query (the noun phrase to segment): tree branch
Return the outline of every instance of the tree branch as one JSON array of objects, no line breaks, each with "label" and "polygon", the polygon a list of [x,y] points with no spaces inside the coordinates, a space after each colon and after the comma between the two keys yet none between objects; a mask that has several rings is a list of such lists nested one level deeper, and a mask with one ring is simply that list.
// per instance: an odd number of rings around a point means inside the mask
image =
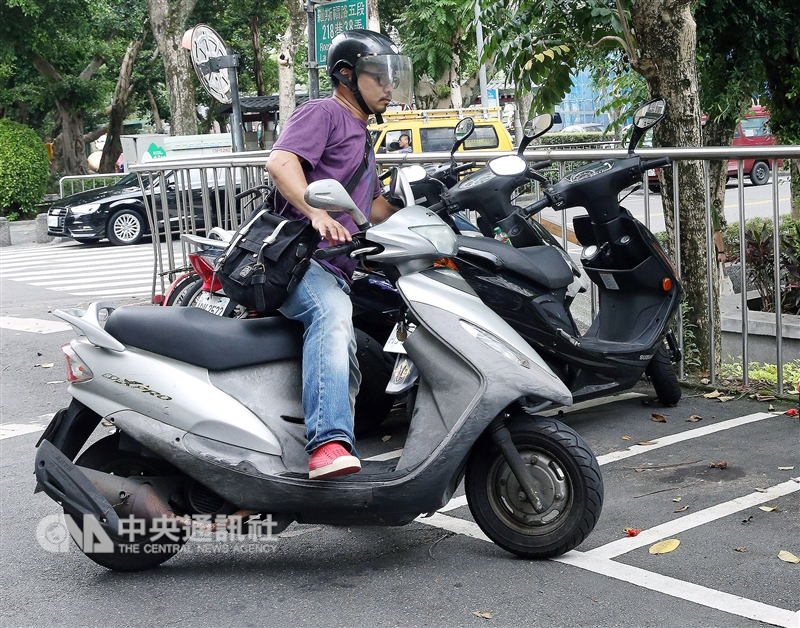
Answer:
[{"label": "tree branch", "polygon": [[32,58],[32,62],[35,69],[50,83],[56,83],[61,81],[64,79],[57,70],[45,59],[37,53],[33,53]]},{"label": "tree branch", "polygon": [[605,42],[612,41],[617,42],[625,51],[627,55],[628,52],[626,42],[618,36],[605,36],[593,44],[586,43],[587,47],[592,49],[598,47]]},{"label": "tree branch", "polygon": [[623,46],[630,60],[631,64],[635,67],[640,61],[638,53],[630,28],[627,17],[621,4],[621,0],[615,0],[615,4],[617,9],[618,15],[626,43]]},{"label": "tree branch", "polygon": [[109,125],[107,124],[83,135],[83,141],[88,144],[96,140],[103,135],[107,133],[109,129]]},{"label": "tree branch", "polygon": [[90,80],[95,72],[105,63],[105,57],[97,56],[90,62],[78,76],[79,80],[86,81]]}]

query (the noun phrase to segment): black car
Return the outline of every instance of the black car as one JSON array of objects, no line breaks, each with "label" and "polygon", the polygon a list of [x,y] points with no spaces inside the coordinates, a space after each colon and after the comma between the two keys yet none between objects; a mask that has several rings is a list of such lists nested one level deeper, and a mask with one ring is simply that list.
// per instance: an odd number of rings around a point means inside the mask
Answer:
[{"label": "black car", "polygon": [[[150,230],[141,188],[136,174],[129,174],[112,185],[85,191],[57,200],[48,211],[48,234],[54,236],[69,237],[82,242],[95,242],[105,237],[114,245],[130,245],[138,243]],[[192,170],[191,201],[198,227],[203,227],[202,192],[199,182],[194,180],[197,170]],[[167,202],[172,222],[177,220],[177,194],[172,173],[168,173],[165,178],[167,185]],[[162,208],[161,194],[156,186],[154,198],[157,208]],[[213,208],[217,196],[210,190],[209,196]],[[224,204],[224,189],[219,189],[220,202]],[[185,204],[187,195],[181,195]]]}]

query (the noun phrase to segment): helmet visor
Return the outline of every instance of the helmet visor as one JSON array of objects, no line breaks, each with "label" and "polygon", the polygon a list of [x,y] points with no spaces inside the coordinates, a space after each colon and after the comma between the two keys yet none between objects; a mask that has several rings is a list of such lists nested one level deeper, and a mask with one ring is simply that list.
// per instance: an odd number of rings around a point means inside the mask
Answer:
[{"label": "helmet visor", "polygon": [[358,60],[355,68],[356,76],[374,81],[381,87],[391,89],[391,105],[405,105],[413,108],[413,84],[414,84],[412,63],[410,57],[399,55],[374,55],[364,57]]}]

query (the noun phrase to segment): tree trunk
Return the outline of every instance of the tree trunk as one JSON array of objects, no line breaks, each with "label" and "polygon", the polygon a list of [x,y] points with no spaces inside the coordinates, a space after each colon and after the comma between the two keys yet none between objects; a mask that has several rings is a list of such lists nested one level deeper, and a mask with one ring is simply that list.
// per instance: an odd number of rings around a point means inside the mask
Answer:
[{"label": "tree trunk", "polygon": [[307,16],[303,8],[303,3],[299,0],[286,0],[286,5],[289,15],[289,24],[282,38],[278,58],[279,106],[279,119],[281,124],[285,123],[296,107],[295,88],[295,73],[294,68],[296,53],[303,40],[304,31],[307,24]]},{"label": "tree trunk", "polygon": [[[666,118],[656,127],[655,144],[661,146],[689,147],[701,144],[701,123],[696,66],[696,28],[689,0],[641,0],[631,4],[631,18],[639,46],[639,56],[631,61],[635,70],[645,78],[652,97],[663,97],[666,102]],[[672,178],[676,173],[679,179],[680,237],[679,248],[681,256],[680,273],[686,293],[686,321],[699,327],[695,339],[703,372],[709,368],[711,348],[716,361],[721,352],[719,304],[715,298],[709,304],[708,293],[708,253],[702,164],[698,161],[679,161],[673,167],[660,170],[665,222],[670,241],[674,242],[675,218],[672,190]],[[710,339],[707,333],[712,315],[715,323],[715,338]]]},{"label": "tree trunk", "polygon": [[150,106],[156,133],[164,133],[164,124],[159,113],[158,107],[154,96],[151,90],[147,90],[147,95]]},{"label": "tree trunk", "polygon": [[198,127],[194,96],[194,81],[190,53],[181,46],[182,37],[187,25],[189,17],[194,8],[196,0],[148,0],[149,13],[152,30],[164,64],[167,90],[170,103],[170,135],[190,135],[197,134]]},{"label": "tree trunk", "polygon": [[116,169],[116,163],[122,151],[121,138],[124,120],[127,115],[129,97],[133,90],[132,81],[131,83],[135,61],[144,41],[144,33],[141,38],[130,42],[121,64],[117,82],[111,103],[108,129],[99,167],[99,173],[113,173]]},{"label": "tree trunk", "polygon": [[367,16],[368,20],[367,25],[367,29],[376,32],[380,32],[379,5],[377,0],[367,0]]},{"label": "tree trunk", "polygon": [[253,71],[255,79],[257,92],[257,96],[265,96],[265,90],[263,72],[263,50],[260,40],[260,18],[255,15],[250,17],[249,24],[249,28],[253,52]]},{"label": "tree trunk", "polygon": [[464,106],[462,94],[461,84],[459,76],[460,66],[460,56],[454,52],[451,62],[450,71],[450,80],[449,84],[450,88],[450,103],[452,108],[459,109]]},{"label": "tree trunk", "polygon": [[67,103],[57,100],[55,104],[59,115],[61,130],[61,172],[66,175],[81,175],[90,173],[85,153],[84,132],[84,124],[82,115],[73,111],[71,106]]}]

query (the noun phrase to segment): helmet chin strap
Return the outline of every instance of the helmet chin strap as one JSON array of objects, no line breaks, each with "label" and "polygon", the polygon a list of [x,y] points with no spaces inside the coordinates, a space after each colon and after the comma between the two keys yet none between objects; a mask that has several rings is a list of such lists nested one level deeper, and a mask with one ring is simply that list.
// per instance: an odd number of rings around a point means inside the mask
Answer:
[{"label": "helmet chin strap", "polygon": [[340,71],[336,70],[333,74],[343,85],[351,91],[362,111],[368,115],[375,115],[377,124],[383,124],[383,119],[381,114],[372,111],[365,102],[357,86],[353,84],[350,80],[342,75]]}]

